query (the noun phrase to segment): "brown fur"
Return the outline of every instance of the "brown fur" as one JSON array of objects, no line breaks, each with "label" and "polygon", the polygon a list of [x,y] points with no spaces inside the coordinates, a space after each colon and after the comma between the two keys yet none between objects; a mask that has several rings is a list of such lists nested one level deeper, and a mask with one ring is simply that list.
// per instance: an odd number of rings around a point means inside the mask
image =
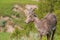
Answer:
[{"label": "brown fur", "polygon": [[[52,40],[53,40],[54,34],[55,34],[56,26],[57,22],[56,17],[53,13],[48,13],[43,19],[39,20],[40,19],[36,17],[35,14],[31,13],[31,15],[29,15],[29,18],[28,16],[25,22],[28,23],[32,21],[33,23],[34,21],[35,26],[39,32],[40,34],[41,39],[40,37],[41,40],[42,40],[42,35],[46,35],[47,36],[47,40],[50,40],[50,37],[51,39],[51,40]],[[51,37],[51,35],[52,35],[52,39]]]}]

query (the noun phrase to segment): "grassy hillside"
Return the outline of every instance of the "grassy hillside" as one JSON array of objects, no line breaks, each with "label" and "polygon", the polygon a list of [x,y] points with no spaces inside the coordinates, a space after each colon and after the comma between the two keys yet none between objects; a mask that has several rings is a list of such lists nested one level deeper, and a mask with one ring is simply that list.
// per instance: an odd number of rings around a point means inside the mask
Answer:
[{"label": "grassy hillside", "polygon": [[[22,13],[17,13],[12,11],[12,8],[14,4],[26,5],[25,4],[35,4],[38,5],[38,2],[35,1],[32,1],[32,0],[0,0],[0,16],[5,16],[6,15],[10,17],[12,14],[19,14],[20,15],[19,20],[13,18],[13,20],[15,24],[21,25],[24,28],[24,31],[21,32],[21,34],[24,34],[25,37],[23,37],[23,39],[19,39],[19,40],[24,40],[25,39],[25,40],[36,40],[39,39],[39,37],[35,35],[38,35],[36,28],[35,28],[33,23],[29,23],[28,25],[24,23],[25,17]],[[57,9],[57,10],[55,10],[55,15],[57,16],[57,21],[59,22],[57,23],[57,30],[55,35],[55,40],[60,40],[60,9],[59,10]],[[5,33],[3,32],[3,33],[0,33],[0,40],[10,40],[9,36],[10,37],[10,34],[9,33]],[[40,18],[42,15],[39,13],[39,11],[36,11],[37,16]],[[28,35],[29,34],[30,35],[30,37],[25,36],[26,33]],[[43,37],[43,40],[47,40],[45,39],[46,37]],[[31,30],[33,33],[29,34]],[[46,15],[45,13],[44,15]],[[36,32],[37,34],[35,34]],[[31,35],[33,35],[32,37]],[[34,38],[34,37],[36,37]],[[57,3],[58,4],[58,3]],[[26,37],[26,38],[25,37]],[[27,39],[28,38],[28,39]]]}]

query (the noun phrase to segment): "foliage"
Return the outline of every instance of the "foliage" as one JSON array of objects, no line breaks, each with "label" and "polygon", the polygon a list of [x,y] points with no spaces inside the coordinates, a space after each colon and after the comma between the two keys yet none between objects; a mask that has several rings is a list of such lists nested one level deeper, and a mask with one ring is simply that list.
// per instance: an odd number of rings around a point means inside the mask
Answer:
[{"label": "foliage", "polygon": [[0,32],[0,40],[10,40],[10,34],[5,32]]},{"label": "foliage", "polygon": [[20,38],[20,31],[16,26],[15,30],[11,35],[11,39],[15,39],[14,38],[17,40]]}]

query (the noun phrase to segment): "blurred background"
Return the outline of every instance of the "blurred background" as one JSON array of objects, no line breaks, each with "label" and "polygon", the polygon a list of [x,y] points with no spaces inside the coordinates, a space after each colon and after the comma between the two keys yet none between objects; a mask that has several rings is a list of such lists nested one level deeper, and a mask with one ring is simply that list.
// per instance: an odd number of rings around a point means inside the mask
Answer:
[{"label": "blurred background", "polygon": [[[38,9],[37,9],[34,11],[35,13],[38,16],[39,19],[43,18],[50,10],[53,9],[53,11],[57,18],[57,29],[56,29],[56,33],[55,33],[54,40],[60,40],[60,0],[0,0],[0,40],[39,40],[39,35],[38,35],[39,34],[35,27],[34,24],[31,22],[29,24],[27,24],[24,22],[26,18],[24,12],[22,11],[20,11],[26,9],[25,7],[29,8],[29,6],[26,6],[26,5],[30,5],[31,6],[32,5],[32,8],[34,8],[33,6],[37,7]],[[45,36],[43,36],[43,40],[46,40],[46,37]],[[17,7],[16,9],[13,9],[13,8]],[[19,7],[22,7],[22,8]],[[22,9],[22,8],[24,8]],[[20,9],[19,8],[20,8]],[[21,10],[20,9],[21,9]]]}]

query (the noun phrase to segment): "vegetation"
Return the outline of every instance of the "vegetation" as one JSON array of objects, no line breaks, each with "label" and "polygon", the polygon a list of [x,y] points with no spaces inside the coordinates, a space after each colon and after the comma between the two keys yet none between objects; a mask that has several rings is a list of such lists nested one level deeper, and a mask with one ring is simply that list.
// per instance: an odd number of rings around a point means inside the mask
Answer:
[{"label": "vegetation", "polygon": [[[24,23],[25,17],[22,13],[18,13],[12,11],[12,8],[14,4],[26,5],[27,4],[34,4],[38,5],[39,9],[35,11],[36,15],[41,19],[42,18],[52,9],[53,9],[53,11],[57,18],[58,23],[57,24],[57,30],[55,36],[55,40],[59,40],[60,38],[60,0],[45,0],[47,1],[42,0],[39,2],[34,1],[30,0],[0,0],[0,16],[6,16],[6,15],[10,17],[11,17],[12,14],[18,15],[19,14],[19,20],[17,19],[12,18],[15,24],[21,25],[22,26],[24,30],[20,31],[16,29],[18,31],[15,31],[12,35],[12,39],[14,37],[18,37],[15,35],[22,35],[18,38],[21,38],[17,40],[35,40],[39,39],[37,30],[35,29],[37,28],[35,28],[33,23],[26,24]],[[1,33],[0,34],[0,40],[10,40],[10,36],[11,36],[9,33],[3,32]],[[44,36],[43,39],[44,40],[46,40]],[[51,3],[53,6],[54,7],[51,7]]]}]

